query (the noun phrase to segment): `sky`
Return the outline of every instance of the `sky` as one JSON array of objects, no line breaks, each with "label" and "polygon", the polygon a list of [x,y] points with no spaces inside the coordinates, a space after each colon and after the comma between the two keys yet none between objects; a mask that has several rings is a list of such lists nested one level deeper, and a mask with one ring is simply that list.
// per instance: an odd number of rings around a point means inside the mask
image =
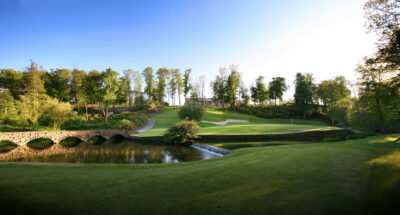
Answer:
[{"label": "sky", "polygon": [[260,74],[265,77],[266,82],[277,76],[285,77],[290,87],[284,96],[285,100],[292,98],[294,92],[293,81],[296,73],[313,73],[317,82],[339,75],[343,75],[352,81],[356,80],[355,68],[364,56],[371,55],[375,49],[376,35],[366,33],[363,5],[364,0],[181,0],[0,0],[0,68],[25,69],[31,58],[46,70],[61,68],[92,70],[104,70],[110,67],[120,72],[126,69],[131,69],[140,71],[149,66],[155,69],[162,67],[186,69],[191,67],[193,79],[204,74],[209,82],[213,80],[220,67],[228,67],[232,64],[236,64],[245,84],[249,87]]}]

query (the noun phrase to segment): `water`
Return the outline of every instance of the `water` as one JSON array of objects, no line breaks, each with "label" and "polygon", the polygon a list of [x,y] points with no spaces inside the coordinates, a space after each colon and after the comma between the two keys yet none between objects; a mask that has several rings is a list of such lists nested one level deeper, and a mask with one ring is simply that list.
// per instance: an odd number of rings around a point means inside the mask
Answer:
[{"label": "water", "polygon": [[94,146],[85,144],[69,149],[70,152],[58,154],[50,154],[43,156],[39,156],[23,158],[9,161],[34,162],[68,163],[108,163],[131,164],[169,163],[176,163],[209,159],[218,157],[218,155],[187,146],[160,145],[135,143],[128,141],[124,141],[119,144],[105,144],[98,146]]}]

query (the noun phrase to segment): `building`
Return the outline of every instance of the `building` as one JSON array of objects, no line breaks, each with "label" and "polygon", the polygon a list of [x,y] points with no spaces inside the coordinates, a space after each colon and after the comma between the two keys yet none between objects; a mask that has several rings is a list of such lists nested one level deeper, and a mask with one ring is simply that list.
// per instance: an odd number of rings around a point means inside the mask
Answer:
[{"label": "building", "polygon": [[216,105],[213,100],[212,98],[199,98],[197,102],[192,100],[191,98],[186,98],[185,104],[201,104],[207,106],[214,106]]}]

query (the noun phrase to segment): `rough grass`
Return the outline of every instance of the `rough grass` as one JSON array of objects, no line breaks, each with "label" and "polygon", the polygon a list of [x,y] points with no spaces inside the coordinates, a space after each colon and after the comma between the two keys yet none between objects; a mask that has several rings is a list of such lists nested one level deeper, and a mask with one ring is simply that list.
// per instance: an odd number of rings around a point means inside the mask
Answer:
[{"label": "rough grass", "polygon": [[400,190],[400,135],[395,136],[380,136],[332,143],[298,144],[238,149],[228,156],[204,161],[175,164],[133,165],[114,165],[108,164],[86,165],[79,164],[73,165],[60,164],[56,165],[12,163],[0,163],[0,206],[3,212],[33,214],[390,214],[399,212]]},{"label": "rough grass", "polygon": [[[314,130],[335,129],[320,121],[312,120],[284,119],[266,119],[251,115],[240,113],[233,111],[220,111],[212,107],[206,107],[202,120],[215,121],[224,121],[228,119],[242,119],[249,120],[250,123],[230,123],[227,125],[218,125],[206,123],[200,123],[201,130],[199,134],[250,134],[273,133],[295,132],[309,130]],[[166,108],[165,110],[152,116],[156,121],[155,126],[148,131],[138,134],[141,136],[155,136],[164,134],[168,128],[180,120],[178,114],[179,108]]]}]

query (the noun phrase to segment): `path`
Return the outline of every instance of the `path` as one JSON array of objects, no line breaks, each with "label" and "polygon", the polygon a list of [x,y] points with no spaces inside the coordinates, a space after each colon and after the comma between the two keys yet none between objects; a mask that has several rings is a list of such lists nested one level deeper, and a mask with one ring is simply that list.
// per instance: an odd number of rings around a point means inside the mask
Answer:
[{"label": "path", "polygon": [[143,127],[137,130],[136,131],[136,132],[141,133],[146,131],[152,128],[155,124],[155,120],[150,118],[148,119],[148,123]]},{"label": "path", "polygon": [[249,121],[247,120],[232,119],[228,119],[226,120],[221,122],[211,121],[207,121],[203,120],[199,122],[205,123],[209,123],[219,125],[226,125],[231,122],[249,123]]}]

